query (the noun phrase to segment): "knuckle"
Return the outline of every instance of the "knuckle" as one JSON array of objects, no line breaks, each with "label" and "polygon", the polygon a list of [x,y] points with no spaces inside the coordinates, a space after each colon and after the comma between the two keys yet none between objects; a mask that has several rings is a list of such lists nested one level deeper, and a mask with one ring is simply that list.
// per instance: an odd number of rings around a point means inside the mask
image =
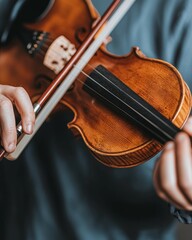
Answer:
[{"label": "knuckle", "polygon": [[16,127],[14,126],[10,126],[6,128],[5,131],[7,135],[15,137],[16,135]]},{"label": "knuckle", "polygon": [[22,87],[17,87],[15,90],[15,95],[18,96],[22,96],[27,94],[25,89]]},{"label": "knuckle", "polygon": [[8,108],[12,107],[12,103],[11,102],[8,98],[2,97],[0,99],[0,108]]}]

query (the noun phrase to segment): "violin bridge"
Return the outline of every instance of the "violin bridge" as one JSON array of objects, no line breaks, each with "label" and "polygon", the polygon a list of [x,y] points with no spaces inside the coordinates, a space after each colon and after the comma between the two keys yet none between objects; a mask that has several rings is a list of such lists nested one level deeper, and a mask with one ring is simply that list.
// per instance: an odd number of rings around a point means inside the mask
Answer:
[{"label": "violin bridge", "polygon": [[75,53],[76,51],[75,45],[70,42],[66,37],[62,36],[61,36],[56,39],[53,42],[50,46],[45,55],[43,63],[46,67],[53,71],[54,71],[55,74],[58,74]]}]

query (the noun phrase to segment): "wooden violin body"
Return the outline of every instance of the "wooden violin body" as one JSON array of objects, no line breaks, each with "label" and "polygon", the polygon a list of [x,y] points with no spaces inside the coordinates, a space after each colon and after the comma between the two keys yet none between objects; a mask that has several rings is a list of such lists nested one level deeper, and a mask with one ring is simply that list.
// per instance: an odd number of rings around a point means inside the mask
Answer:
[{"label": "wooden violin body", "polygon": [[[71,109],[74,114],[74,120],[67,125],[76,135],[81,135],[85,143],[97,159],[106,165],[113,167],[130,167],[135,166],[144,162],[159,152],[162,148],[163,144],[157,140],[136,123],[132,120],[123,117],[103,103],[101,100],[84,90],[84,86],[87,78],[95,68],[100,65],[104,67],[117,78],[179,128],[182,128],[189,115],[191,107],[191,100],[190,91],[177,70],[170,64],[160,60],[147,58],[138,48],[133,48],[130,53],[126,56],[119,57],[109,53],[103,45],[100,49],[90,61],[83,71],[86,75],[81,73],[74,84],[63,98],[58,109],[61,109],[63,105]],[[29,56],[17,38],[16,38],[7,46],[2,48],[0,58],[1,84],[7,84],[15,86],[21,86],[25,88],[33,101],[38,98],[50,83],[45,79],[51,80],[56,75],[39,61],[35,60]],[[28,28],[42,30],[50,33],[54,38],[63,35],[73,43],[78,48],[85,37],[91,29],[94,22],[98,17],[97,13],[89,0],[75,0],[69,1],[57,0],[50,11],[44,19],[37,23],[27,26]]]}]

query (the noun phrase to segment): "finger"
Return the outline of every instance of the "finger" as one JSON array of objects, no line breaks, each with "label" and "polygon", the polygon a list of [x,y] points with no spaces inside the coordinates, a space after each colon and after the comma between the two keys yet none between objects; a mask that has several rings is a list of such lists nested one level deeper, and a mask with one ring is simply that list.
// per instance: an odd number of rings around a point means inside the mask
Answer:
[{"label": "finger", "polygon": [[160,198],[168,203],[170,203],[175,206],[175,207],[179,209],[183,209],[183,207],[182,206],[177,204],[171,199],[164,194],[163,190],[161,190],[160,183],[159,168],[158,168],[156,172],[156,176],[154,178],[154,186],[157,194]]},{"label": "finger", "polygon": [[175,147],[173,142],[169,142],[166,146],[162,154],[159,167],[159,183],[160,191],[162,191],[166,196],[169,202],[176,206],[179,206],[180,209],[192,210],[192,207],[180,190],[177,184],[177,175],[176,166],[175,151]]},{"label": "finger", "polygon": [[10,86],[4,86],[4,87],[1,91],[2,93],[14,103],[18,111],[21,116],[22,124],[23,129],[25,133],[31,134],[33,131],[34,124],[35,120],[35,116],[32,104],[28,94],[27,93],[22,87],[17,87],[17,88]]},{"label": "finger", "polygon": [[190,116],[187,121],[183,128],[183,131],[187,132],[188,134],[192,136],[192,116]]},{"label": "finger", "polygon": [[[169,146],[167,144],[166,147],[163,153],[163,154],[156,163],[154,170],[153,178],[154,184],[155,189],[158,196],[165,201],[170,203],[176,207],[176,208],[180,209],[183,207],[177,204],[164,193],[162,188],[161,185],[160,166],[161,167],[162,156],[166,155],[166,150],[167,152],[166,148]],[[174,142],[170,143],[173,144],[173,143]]]},{"label": "finger", "polygon": [[11,152],[15,150],[17,139],[16,129],[15,124],[15,118],[12,104],[10,100],[2,95],[0,95],[0,117],[1,135],[1,141],[3,146],[7,152]]},{"label": "finger", "polygon": [[156,192],[159,197],[165,201],[168,202],[169,200],[165,194],[163,192],[160,187],[160,177],[159,170],[160,160],[159,158],[156,162],[153,173],[153,181]]},{"label": "finger", "polygon": [[175,139],[176,151],[176,162],[178,181],[178,185],[181,191],[191,204],[192,204],[192,163],[191,144],[190,139],[188,135],[186,133],[182,132],[178,134],[177,135]]}]

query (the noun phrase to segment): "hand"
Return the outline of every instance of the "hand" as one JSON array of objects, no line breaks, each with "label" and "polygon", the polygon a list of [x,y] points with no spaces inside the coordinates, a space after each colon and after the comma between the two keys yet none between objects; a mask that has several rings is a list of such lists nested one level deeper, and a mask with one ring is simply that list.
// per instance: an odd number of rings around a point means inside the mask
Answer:
[{"label": "hand", "polygon": [[181,209],[192,211],[192,158],[191,143],[190,138],[192,135],[192,117],[190,117],[186,123],[183,129],[184,131],[177,134],[174,142],[168,142],[165,147],[159,159],[156,164],[154,171],[154,185],[157,193],[160,197],[166,201],[171,203],[178,208]]},{"label": "hand", "polygon": [[0,127],[1,139],[1,143],[5,149],[8,153],[12,152],[15,150],[17,141],[16,124],[13,106],[14,105],[19,113],[21,117],[22,124],[23,130],[25,133],[30,134],[34,131],[33,130],[35,119],[35,115],[34,113],[32,104],[30,99],[26,91],[21,87],[15,87],[4,85],[0,85]]}]

